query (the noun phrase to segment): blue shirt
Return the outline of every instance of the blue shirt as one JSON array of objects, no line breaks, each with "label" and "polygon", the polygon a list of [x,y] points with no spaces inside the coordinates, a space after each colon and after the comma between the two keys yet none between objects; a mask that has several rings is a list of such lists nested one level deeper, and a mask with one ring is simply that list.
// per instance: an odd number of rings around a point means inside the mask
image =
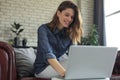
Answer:
[{"label": "blue shirt", "polygon": [[37,74],[43,71],[49,64],[47,61],[47,59],[52,59],[56,58],[58,61],[59,59],[62,55],[66,53],[66,52],[69,48],[72,43],[71,39],[67,36],[65,32],[66,32],[66,29],[64,29],[60,31],[56,28],[53,32],[51,31],[49,27],[45,24],[41,25],[38,29],[38,44],[36,58],[34,65],[35,73]]}]

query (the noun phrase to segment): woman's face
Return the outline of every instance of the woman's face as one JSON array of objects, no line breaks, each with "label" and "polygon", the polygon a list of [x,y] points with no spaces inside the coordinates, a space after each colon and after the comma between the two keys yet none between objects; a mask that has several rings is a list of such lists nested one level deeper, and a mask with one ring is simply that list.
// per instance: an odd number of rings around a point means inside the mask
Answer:
[{"label": "woman's face", "polygon": [[58,29],[68,28],[69,26],[73,21],[74,16],[74,12],[73,9],[69,8],[66,8],[66,9],[60,12],[61,11],[57,11],[57,15],[60,23],[58,27],[60,28]]}]

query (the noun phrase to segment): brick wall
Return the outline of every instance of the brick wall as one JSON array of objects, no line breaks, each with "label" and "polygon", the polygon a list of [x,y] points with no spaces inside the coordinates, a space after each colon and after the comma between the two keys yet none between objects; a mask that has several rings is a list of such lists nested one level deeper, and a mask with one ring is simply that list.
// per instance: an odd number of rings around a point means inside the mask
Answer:
[{"label": "brick wall", "polygon": [[[38,27],[42,24],[50,21],[53,16],[54,12],[55,14],[56,9],[61,2],[65,0],[34,0],[0,0],[0,41],[7,41],[14,38],[15,35],[10,31],[11,25],[12,23],[13,25],[14,21],[21,24],[24,29],[24,30],[21,34],[21,41],[23,37],[26,37],[28,40],[27,46],[37,46],[37,31]],[[89,29],[89,27],[93,22],[93,0],[73,0],[80,6],[82,13],[84,24],[84,31],[86,35]]]},{"label": "brick wall", "polygon": [[94,1],[92,0],[81,0],[81,12],[83,20],[83,26],[84,32],[84,36],[86,36],[89,32],[90,27],[93,25],[93,12],[94,8],[93,10],[94,5]]}]

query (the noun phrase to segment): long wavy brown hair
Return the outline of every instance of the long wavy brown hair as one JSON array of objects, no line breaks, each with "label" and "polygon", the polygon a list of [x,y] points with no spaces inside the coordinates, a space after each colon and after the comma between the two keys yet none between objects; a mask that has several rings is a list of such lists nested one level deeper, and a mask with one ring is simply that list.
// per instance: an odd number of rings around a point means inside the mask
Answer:
[{"label": "long wavy brown hair", "polygon": [[66,33],[71,39],[74,45],[75,44],[80,43],[81,42],[82,30],[82,20],[80,12],[77,6],[78,5],[76,5],[71,1],[63,1],[59,6],[56,12],[53,17],[52,21],[51,22],[47,24],[50,28],[52,31],[60,24],[57,14],[57,11],[60,11],[61,12],[66,9],[69,8],[73,9],[75,14],[74,15],[73,21],[69,26],[66,31]]}]

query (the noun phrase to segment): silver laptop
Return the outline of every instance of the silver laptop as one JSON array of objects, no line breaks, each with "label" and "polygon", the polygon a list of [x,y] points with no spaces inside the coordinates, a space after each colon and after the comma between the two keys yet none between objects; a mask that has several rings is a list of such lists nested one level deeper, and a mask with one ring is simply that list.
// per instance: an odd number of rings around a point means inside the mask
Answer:
[{"label": "silver laptop", "polygon": [[68,64],[65,76],[65,80],[69,80],[69,79],[71,80],[78,79],[82,80],[81,79],[85,80],[83,79],[92,80],[109,80],[107,79],[111,77],[111,76],[115,61],[117,54],[117,49],[116,47],[112,47],[98,46],[80,46],[74,45],[70,47],[69,52],[69,57]]}]

